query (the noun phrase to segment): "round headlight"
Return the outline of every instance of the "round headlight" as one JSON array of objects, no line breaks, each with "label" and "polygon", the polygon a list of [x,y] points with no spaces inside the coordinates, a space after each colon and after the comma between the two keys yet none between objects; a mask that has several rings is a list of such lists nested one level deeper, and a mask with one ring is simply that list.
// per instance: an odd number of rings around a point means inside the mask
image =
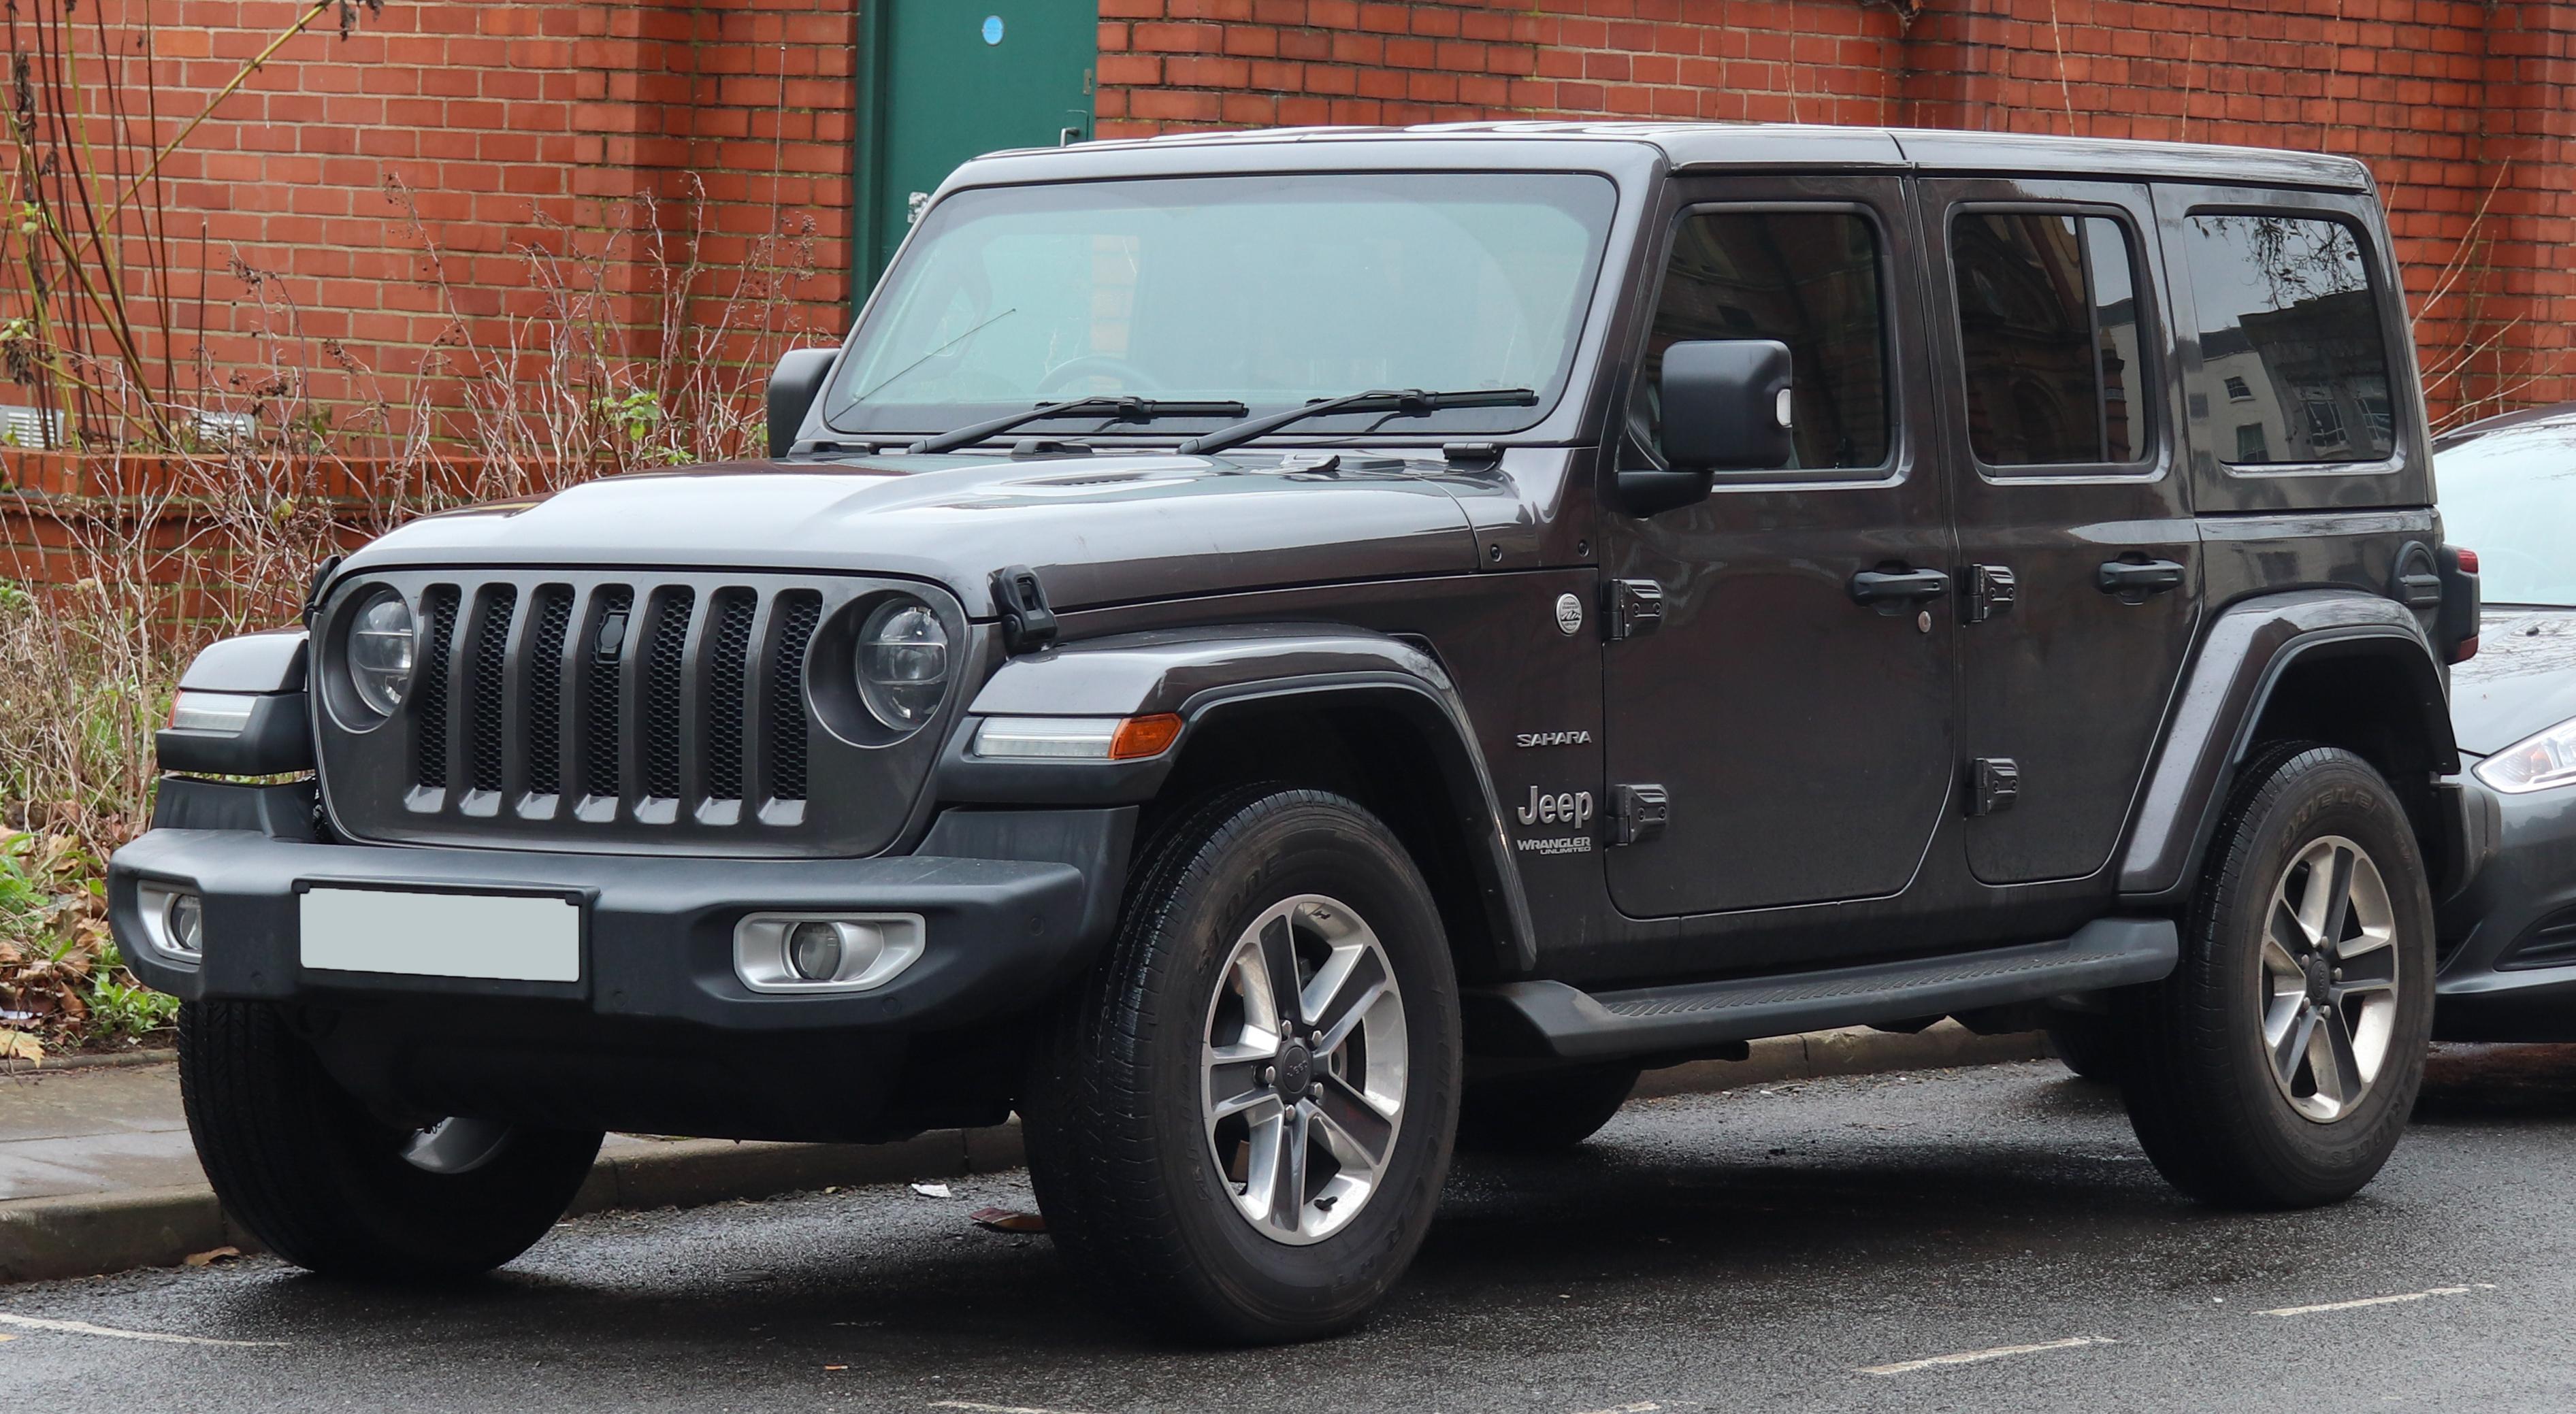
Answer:
[{"label": "round headlight", "polygon": [[939,618],[925,603],[908,597],[896,597],[876,607],[863,624],[855,661],[857,685],[868,710],[885,726],[899,732],[909,732],[927,721],[936,711],[944,694],[949,662],[948,636]]},{"label": "round headlight", "polygon": [[412,611],[396,591],[380,588],[357,610],[349,633],[345,655],[349,679],[359,699],[372,710],[389,717],[400,705],[411,679],[417,652],[417,624]]}]

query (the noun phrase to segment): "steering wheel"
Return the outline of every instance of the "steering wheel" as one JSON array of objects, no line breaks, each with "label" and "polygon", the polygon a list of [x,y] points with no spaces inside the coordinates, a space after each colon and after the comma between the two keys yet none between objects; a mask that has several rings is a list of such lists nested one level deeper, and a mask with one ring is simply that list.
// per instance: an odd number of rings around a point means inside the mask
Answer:
[{"label": "steering wheel", "polygon": [[1104,374],[1115,375],[1121,382],[1120,392],[1146,392],[1160,390],[1159,380],[1128,360],[1107,354],[1091,354],[1076,357],[1056,367],[1040,379],[1034,393],[1043,398],[1053,398],[1067,385],[1083,377]]}]

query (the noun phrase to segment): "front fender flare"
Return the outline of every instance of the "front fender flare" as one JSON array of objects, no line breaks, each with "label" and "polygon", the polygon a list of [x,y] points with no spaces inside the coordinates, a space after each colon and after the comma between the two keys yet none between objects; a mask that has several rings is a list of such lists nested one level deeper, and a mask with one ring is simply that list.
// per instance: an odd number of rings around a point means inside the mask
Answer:
[{"label": "front fender flare", "polygon": [[[1443,784],[1449,816],[1465,842],[1504,967],[1523,974],[1536,966],[1534,925],[1505,826],[1505,817],[1464,703],[1444,667],[1423,647],[1396,637],[1341,625],[1280,624],[1145,632],[1080,641],[1007,662],[982,686],[943,752],[935,789],[943,805],[1134,805],[1153,799],[1197,732],[1229,711],[1299,697],[1345,701],[1362,694],[1406,717],[1428,743]],[[1172,748],[1150,761],[980,761],[967,750],[981,717],[999,715],[1126,717],[1169,712],[1183,717],[1183,732]]]},{"label": "front fender flare", "polygon": [[2218,615],[2203,638],[2140,800],[2119,873],[2120,892],[2131,899],[2167,897],[2187,884],[2218,823],[2235,775],[2280,680],[2293,665],[2325,654],[2384,654],[2399,663],[2409,685],[2408,709],[2419,719],[2436,773],[2459,769],[2443,676],[2435,654],[2413,612],[2388,599],[2352,590],[2313,590],[2269,595],[2235,604]]}]

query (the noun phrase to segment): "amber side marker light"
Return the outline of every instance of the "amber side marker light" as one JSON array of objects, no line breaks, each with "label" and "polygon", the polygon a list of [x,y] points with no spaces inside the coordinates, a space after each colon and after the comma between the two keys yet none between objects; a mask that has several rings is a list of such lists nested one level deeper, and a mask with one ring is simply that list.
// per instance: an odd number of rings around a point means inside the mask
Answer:
[{"label": "amber side marker light", "polygon": [[978,727],[971,752],[981,759],[1125,761],[1149,759],[1169,749],[1181,734],[1183,723],[1179,715],[1166,713],[1126,718],[1094,717],[994,717],[984,719]]},{"label": "amber side marker light", "polygon": [[1113,735],[1109,755],[1111,760],[1130,760],[1151,758],[1164,752],[1176,741],[1182,730],[1182,719],[1176,714],[1165,713],[1125,719],[1119,723]]}]

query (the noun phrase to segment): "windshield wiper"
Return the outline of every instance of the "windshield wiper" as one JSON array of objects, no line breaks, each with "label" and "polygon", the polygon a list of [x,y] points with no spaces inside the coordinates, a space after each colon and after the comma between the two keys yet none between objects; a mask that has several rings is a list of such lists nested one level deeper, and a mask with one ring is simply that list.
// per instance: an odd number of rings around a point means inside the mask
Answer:
[{"label": "windshield wiper", "polygon": [[1043,404],[1021,411],[962,427],[912,443],[906,450],[912,454],[939,453],[970,445],[1029,423],[1057,417],[1100,416],[1115,422],[1144,422],[1163,417],[1241,417],[1248,411],[1244,403],[1229,401],[1158,401],[1126,396],[1096,396]]},{"label": "windshield wiper", "polygon": [[1421,390],[1375,390],[1307,403],[1300,407],[1246,421],[1184,441],[1174,450],[1180,454],[1202,454],[1228,449],[1300,421],[1337,412],[1382,412],[1403,416],[1423,416],[1443,409],[1534,405],[1538,400],[1537,392],[1526,388],[1433,392]]}]

